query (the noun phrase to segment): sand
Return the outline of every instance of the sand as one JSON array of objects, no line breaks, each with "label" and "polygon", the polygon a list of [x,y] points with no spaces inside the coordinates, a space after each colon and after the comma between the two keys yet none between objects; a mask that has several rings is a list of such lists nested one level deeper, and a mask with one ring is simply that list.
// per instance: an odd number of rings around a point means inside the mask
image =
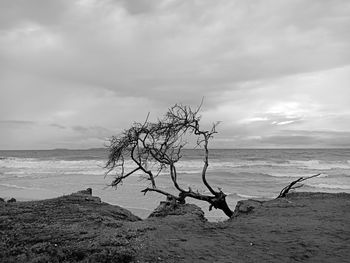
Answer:
[{"label": "sand", "polygon": [[253,200],[238,202],[235,212],[235,218],[219,223],[208,222],[204,217],[203,211],[195,205],[186,205],[167,210],[162,206],[148,219],[142,220],[123,208],[101,202],[99,198],[85,193],[80,193],[47,200],[27,202],[0,203],[0,262],[349,262],[350,256],[350,194],[306,193],[291,193],[286,198],[261,202]]}]

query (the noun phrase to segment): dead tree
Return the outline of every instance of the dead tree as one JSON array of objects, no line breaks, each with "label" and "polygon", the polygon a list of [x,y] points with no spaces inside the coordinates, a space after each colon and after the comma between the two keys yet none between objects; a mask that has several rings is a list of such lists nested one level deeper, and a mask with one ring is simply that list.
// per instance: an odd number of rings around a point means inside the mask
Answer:
[{"label": "dead tree", "polygon": [[295,190],[293,189],[299,188],[303,186],[303,184],[296,185],[299,183],[306,180],[316,177],[320,175],[320,173],[307,177],[301,177],[298,179],[292,182],[281,190],[281,191],[277,198],[282,198],[286,197],[286,196],[290,190]]},{"label": "dead tree", "polygon": [[[135,123],[128,129],[118,136],[112,137],[108,146],[109,154],[108,160],[106,164],[107,173],[115,172],[111,186],[116,187],[123,182],[124,179],[137,172],[141,171],[150,182],[150,186],[141,191],[145,194],[151,191],[162,194],[179,203],[185,203],[185,199],[188,197],[208,202],[210,211],[213,207],[222,210],[229,218],[234,214],[227,204],[226,199],[226,194],[222,192],[219,187],[217,191],[209,184],[206,178],[207,171],[209,164],[209,152],[208,145],[213,136],[216,132],[217,123],[213,124],[210,130],[205,130],[200,127],[200,122],[201,118],[198,114],[200,107],[194,110],[187,106],[176,104],[168,110],[163,119],[153,122],[148,121],[148,116],[144,123]],[[203,151],[203,167],[201,171],[201,180],[205,187],[209,190],[210,194],[203,194],[193,190],[191,188],[185,189],[181,186],[178,180],[178,172],[176,166],[182,157],[181,153],[186,143],[185,136],[195,136],[197,143],[197,147]],[[177,191],[179,195],[175,195],[158,188],[156,182],[158,176],[166,171],[173,186]],[[126,159],[132,160],[134,167],[128,171],[125,163]]]}]

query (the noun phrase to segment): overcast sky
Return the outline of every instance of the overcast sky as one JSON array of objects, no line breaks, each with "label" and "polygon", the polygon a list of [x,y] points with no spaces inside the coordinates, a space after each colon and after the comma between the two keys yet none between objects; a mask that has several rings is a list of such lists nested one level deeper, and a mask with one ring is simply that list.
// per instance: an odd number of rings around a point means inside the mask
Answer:
[{"label": "overcast sky", "polygon": [[215,121],[222,121],[211,148],[233,148],[350,147],[350,0],[215,0],[17,0],[0,0],[0,149],[34,149],[103,147],[107,138],[130,126],[133,121],[143,121],[149,112],[156,119],[171,105],[178,102],[195,106],[205,97],[202,112],[204,126]]}]

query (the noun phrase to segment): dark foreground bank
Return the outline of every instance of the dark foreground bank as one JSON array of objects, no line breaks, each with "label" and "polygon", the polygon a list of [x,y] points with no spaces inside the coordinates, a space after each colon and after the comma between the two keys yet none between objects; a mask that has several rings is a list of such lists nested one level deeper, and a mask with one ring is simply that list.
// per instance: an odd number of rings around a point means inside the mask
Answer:
[{"label": "dark foreground bank", "polygon": [[121,207],[110,205],[84,191],[79,193],[48,200],[27,202],[0,203],[0,262],[301,262],[349,262],[350,254],[350,194],[302,193],[289,194],[287,198],[264,202],[252,201],[243,201],[238,203],[234,218],[225,222],[217,223],[208,222],[199,208],[191,204],[175,208],[170,204],[165,204],[154,212],[147,220],[142,220]]}]

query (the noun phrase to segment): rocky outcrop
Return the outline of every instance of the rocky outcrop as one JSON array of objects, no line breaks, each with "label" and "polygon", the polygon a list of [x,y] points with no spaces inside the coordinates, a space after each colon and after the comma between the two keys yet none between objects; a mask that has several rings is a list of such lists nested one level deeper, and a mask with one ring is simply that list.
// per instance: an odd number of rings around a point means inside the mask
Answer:
[{"label": "rocky outcrop", "polygon": [[17,200],[14,198],[9,199],[7,202],[10,203],[15,203]]},{"label": "rocky outcrop", "polygon": [[[17,200],[14,198],[10,198],[12,199],[8,199],[7,202],[8,203],[15,203]],[[5,204],[6,202],[4,198],[0,198],[0,203]]]},{"label": "rocky outcrop", "polygon": [[51,199],[51,201],[58,202],[62,204],[65,203],[72,204],[76,204],[80,205],[83,210],[87,213],[90,211],[93,214],[98,214],[101,216],[106,216],[108,220],[111,216],[113,219],[125,221],[137,221],[142,220],[133,214],[128,210],[116,205],[111,205],[107,203],[102,202],[100,198],[92,195],[92,188],[87,188],[86,190],[82,190],[72,194],[54,199]]},{"label": "rocky outcrop", "polygon": [[138,236],[134,230],[129,230],[128,224],[142,220],[125,209],[120,207],[101,202],[100,198],[92,196],[92,191],[88,189],[73,194],[47,200],[23,202],[6,203],[0,206],[0,262],[128,262],[132,261],[137,242],[135,240]]},{"label": "rocky outcrop", "polygon": [[101,199],[99,197],[93,196],[92,195],[92,189],[90,188],[85,189],[87,190],[81,190],[77,192],[71,194],[67,196],[63,196],[66,198],[71,197],[69,198],[73,198],[75,197],[79,200],[89,201],[99,203],[101,203]]},{"label": "rocky outcrop", "polygon": [[242,201],[238,203],[235,212],[237,216],[227,221],[216,223],[205,221],[203,211],[195,205],[169,202],[162,202],[147,220],[141,220],[121,207],[107,204],[92,195],[92,191],[83,190],[73,194],[48,200],[10,203],[4,202],[0,205],[0,262],[210,262],[315,262],[348,262],[350,249],[349,242],[350,194],[301,193],[297,194],[288,194],[287,197],[263,202],[255,200]]},{"label": "rocky outcrop", "polygon": [[87,188],[87,189],[76,192],[75,194],[80,194],[92,196],[92,188]]},{"label": "rocky outcrop", "polygon": [[233,217],[236,217],[244,214],[248,214],[253,212],[256,209],[260,207],[261,207],[264,202],[262,201],[254,200],[250,199],[248,200],[242,200],[237,202],[233,215]]},{"label": "rocky outcrop", "polygon": [[164,217],[173,215],[180,216],[178,215],[185,216],[185,215],[198,219],[206,221],[205,220],[204,213],[201,208],[193,204],[181,204],[171,201],[163,201],[165,202],[160,202],[160,204],[149,216],[149,218],[160,217]]}]

